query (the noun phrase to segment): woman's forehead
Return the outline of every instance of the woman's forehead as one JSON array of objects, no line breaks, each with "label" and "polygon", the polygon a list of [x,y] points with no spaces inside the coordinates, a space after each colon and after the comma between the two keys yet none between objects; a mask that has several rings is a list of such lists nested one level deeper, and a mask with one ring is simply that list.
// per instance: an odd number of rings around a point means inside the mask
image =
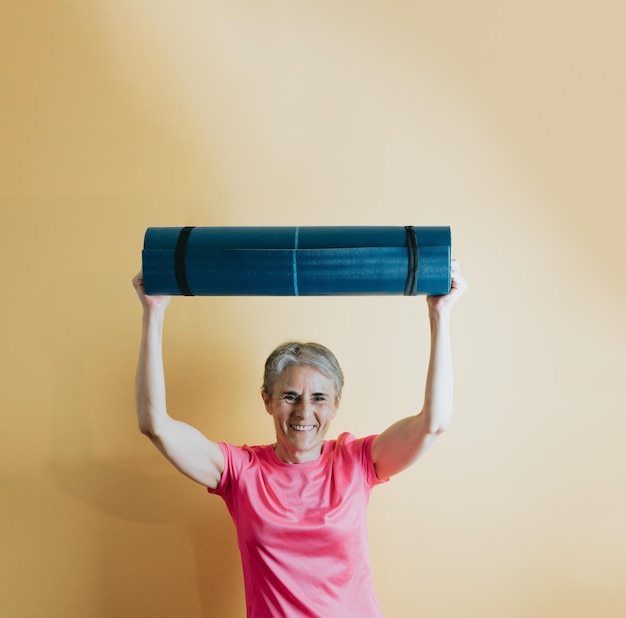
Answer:
[{"label": "woman's forehead", "polygon": [[326,376],[314,367],[306,365],[289,365],[278,377],[275,384],[276,388],[282,391],[289,391],[300,392],[306,390],[329,394],[334,394],[335,390],[334,380]]}]

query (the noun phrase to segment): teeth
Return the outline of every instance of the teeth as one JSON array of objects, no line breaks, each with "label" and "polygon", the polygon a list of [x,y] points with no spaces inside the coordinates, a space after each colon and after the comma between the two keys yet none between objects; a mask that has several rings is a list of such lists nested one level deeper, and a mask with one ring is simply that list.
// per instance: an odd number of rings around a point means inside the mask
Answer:
[{"label": "teeth", "polygon": [[293,430],[300,431],[307,431],[311,430],[316,426],[312,425],[305,425],[307,426],[301,425],[290,425],[290,426]]}]

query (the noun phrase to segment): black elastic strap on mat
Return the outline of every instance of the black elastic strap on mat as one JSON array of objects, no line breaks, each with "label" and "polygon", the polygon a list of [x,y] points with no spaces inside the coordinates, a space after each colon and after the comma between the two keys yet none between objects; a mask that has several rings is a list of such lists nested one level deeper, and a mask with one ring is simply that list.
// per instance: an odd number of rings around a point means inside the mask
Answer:
[{"label": "black elastic strap on mat", "polygon": [[191,232],[195,226],[190,226],[188,227],[183,227],[180,232],[177,241],[174,258],[175,264],[175,273],[178,286],[182,295],[187,296],[193,296],[187,280],[186,265],[185,257],[187,244]]},{"label": "black elastic strap on mat", "polygon": [[405,296],[413,295],[417,295],[417,279],[419,258],[418,253],[418,246],[415,231],[413,226],[405,226],[408,256],[408,270],[406,283],[404,293]]}]

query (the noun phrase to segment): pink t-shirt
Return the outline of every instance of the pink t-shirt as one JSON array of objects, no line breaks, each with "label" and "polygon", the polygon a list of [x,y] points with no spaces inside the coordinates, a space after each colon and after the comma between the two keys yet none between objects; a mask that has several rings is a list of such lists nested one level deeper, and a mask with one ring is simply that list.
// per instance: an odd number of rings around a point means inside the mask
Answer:
[{"label": "pink t-shirt", "polygon": [[337,440],[325,441],[320,459],[302,464],[285,464],[277,458],[271,446],[237,447],[220,442],[225,461],[225,468],[218,487],[210,492],[220,495],[225,501],[235,523],[242,561],[248,618],[378,618],[382,616],[372,581],[367,535],[366,509],[372,487],[382,482],[377,478],[371,456],[371,445],[375,436],[359,439],[348,433],[342,433]]}]

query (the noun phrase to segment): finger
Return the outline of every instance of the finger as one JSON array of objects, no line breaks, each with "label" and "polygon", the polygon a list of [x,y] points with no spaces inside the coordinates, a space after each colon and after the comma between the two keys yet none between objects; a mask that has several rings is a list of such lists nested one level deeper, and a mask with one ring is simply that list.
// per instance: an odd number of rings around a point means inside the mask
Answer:
[{"label": "finger", "polygon": [[459,272],[455,272],[457,273],[453,273],[452,280],[452,286],[455,290],[464,291],[467,286],[466,280]]}]

